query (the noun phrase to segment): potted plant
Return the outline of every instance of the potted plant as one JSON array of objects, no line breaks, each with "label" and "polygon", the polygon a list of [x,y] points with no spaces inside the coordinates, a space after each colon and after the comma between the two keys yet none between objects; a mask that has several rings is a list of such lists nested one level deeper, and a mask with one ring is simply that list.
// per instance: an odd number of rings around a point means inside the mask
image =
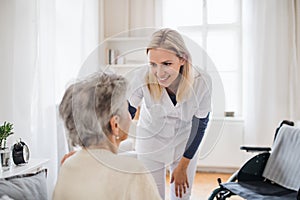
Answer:
[{"label": "potted plant", "polygon": [[13,131],[13,124],[12,124],[8,122],[3,122],[5,123],[1,126],[0,127],[0,149],[3,149],[1,150],[8,148],[6,145],[7,137],[11,135],[12,133],[13,135],[12,129]]},{"label": "potted plant", "polygon": [[13,131],[13,124],[12,124],[8,122],[4,122],[4,124],[0,126],[0,153],[1,167],[3,171],[6,170],[8,170],[10,167],[10,155],[11,153],[9,149],[6,144],[7,139],[12,133],[13,135],[12,129]]}]

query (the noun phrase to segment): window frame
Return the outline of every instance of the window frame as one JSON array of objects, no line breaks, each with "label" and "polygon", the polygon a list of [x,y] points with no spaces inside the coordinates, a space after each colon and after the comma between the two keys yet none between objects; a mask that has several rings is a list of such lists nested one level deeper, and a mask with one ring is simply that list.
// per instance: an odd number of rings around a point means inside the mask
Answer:
[{"label": "window frame", "polygon": [[[226,71],[219,71],[221,78],[223,73],[227,73],[236,74],[238,86],[237,87],[237,97],[236,101],[238,105],[234,107],[238,110],[234,110],[228,109],[225,105],[225,111],[234,111],[237,118],[243,116],[243,73],[242,58],[243,54],[242,49],[242,0],[236,0],[238,4],[237,7],[238,8],[237,13],[237,21],[233,23],[211,24],[208,23],[208,13],[207,0],[203,0],[202,12],[203,10],[202,17],[202,25],[197,25],[183,26],[183,25],[172,27],[183,33],[187,36],[190,36],[185,32],[201,32],[202,43],[201,45],[204,50],[208,49],[207,43],[208,39],[208,33],[212,31],[216,32],[221,31],[231,30],[235,32],[238,37],[237,40],[237,51],[238,55],[235,56],[239,59],[236,61],[237,66],[236,70]],[[162,12],[164,12],[163,3],[160,3],[162,7],[160,11],[161,21],[161,26],[165,26]]]}]

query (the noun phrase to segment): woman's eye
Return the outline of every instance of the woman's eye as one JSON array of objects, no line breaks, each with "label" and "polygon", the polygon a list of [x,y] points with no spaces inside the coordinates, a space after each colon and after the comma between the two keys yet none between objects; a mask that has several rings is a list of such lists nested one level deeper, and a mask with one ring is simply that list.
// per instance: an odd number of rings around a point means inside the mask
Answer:
[{"label": "woman's eye", "polygon": [[158,66],[154,63],[149,63],[149,66],[151,67],[155,67]]},{"label": "woman's eye", "polygon": [[163,63],[164,66],[169,66],[173,63]]}]

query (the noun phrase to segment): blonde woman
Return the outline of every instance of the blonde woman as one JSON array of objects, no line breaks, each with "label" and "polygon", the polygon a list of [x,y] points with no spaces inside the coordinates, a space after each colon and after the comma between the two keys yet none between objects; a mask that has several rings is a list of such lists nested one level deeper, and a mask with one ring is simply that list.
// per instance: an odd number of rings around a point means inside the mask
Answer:
[{"label": "blonde woman", "polygon": [[138,157],[151,172],[154,178],[161,196],[164,200],[165,196],[166,167],[170,165],[171,183],[170,199],[190,199],[192,186],[196,169],[198,148],[202,139],[209,120],[209,114],[211,110],[211,79],[207,74],[199,70],[194,70],[192,66],[192,62],[190,54],[181,35],[177,31],[170,29],[161,29],[154,33],[146,50],[150,67],[142,67],[134,72],[131,82],[132,93],[129,99],[131,116],[134,116],[135,108],[140,107],[139,121],[137,127],[136,149]]},{"label": "blonde woman", "polygon": [[81,150],[74,152],[72,156],[64,161],[61,167],[53,195],[54,200],[109,199],[139,200],[143,199],[161,199],[155,185],[153,178],[136,158],[125,157],[117,155],[119,144],[128,137],[128,131],[130,126],[131,118],[129,113],[127,100],[125,95],[127,90],[127,81],[122,77],[117,75],[111,74],[100,73],[72,85],[67,89],[60,105],[59,111],[68,132],[68,138],[74,146],[80,146]]}]

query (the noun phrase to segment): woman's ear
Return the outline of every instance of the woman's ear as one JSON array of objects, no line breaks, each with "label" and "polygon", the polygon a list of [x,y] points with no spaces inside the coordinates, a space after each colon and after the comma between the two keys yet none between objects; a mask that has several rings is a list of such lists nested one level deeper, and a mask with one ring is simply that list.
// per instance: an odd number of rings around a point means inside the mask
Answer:
[{"label": "woman's ear", "polygon": [[119,134],[119,116],[116,115],[114,116],[110,119],[110,125],[112,130],[112,134],[115,136],[118,136]]},{"label": "woman's ear", "polygon": [[186,61],[187,63],[186,59],[182,58],[180,58],[179,63],[180,61],[180,65],[184,65],[185,63]]}]

